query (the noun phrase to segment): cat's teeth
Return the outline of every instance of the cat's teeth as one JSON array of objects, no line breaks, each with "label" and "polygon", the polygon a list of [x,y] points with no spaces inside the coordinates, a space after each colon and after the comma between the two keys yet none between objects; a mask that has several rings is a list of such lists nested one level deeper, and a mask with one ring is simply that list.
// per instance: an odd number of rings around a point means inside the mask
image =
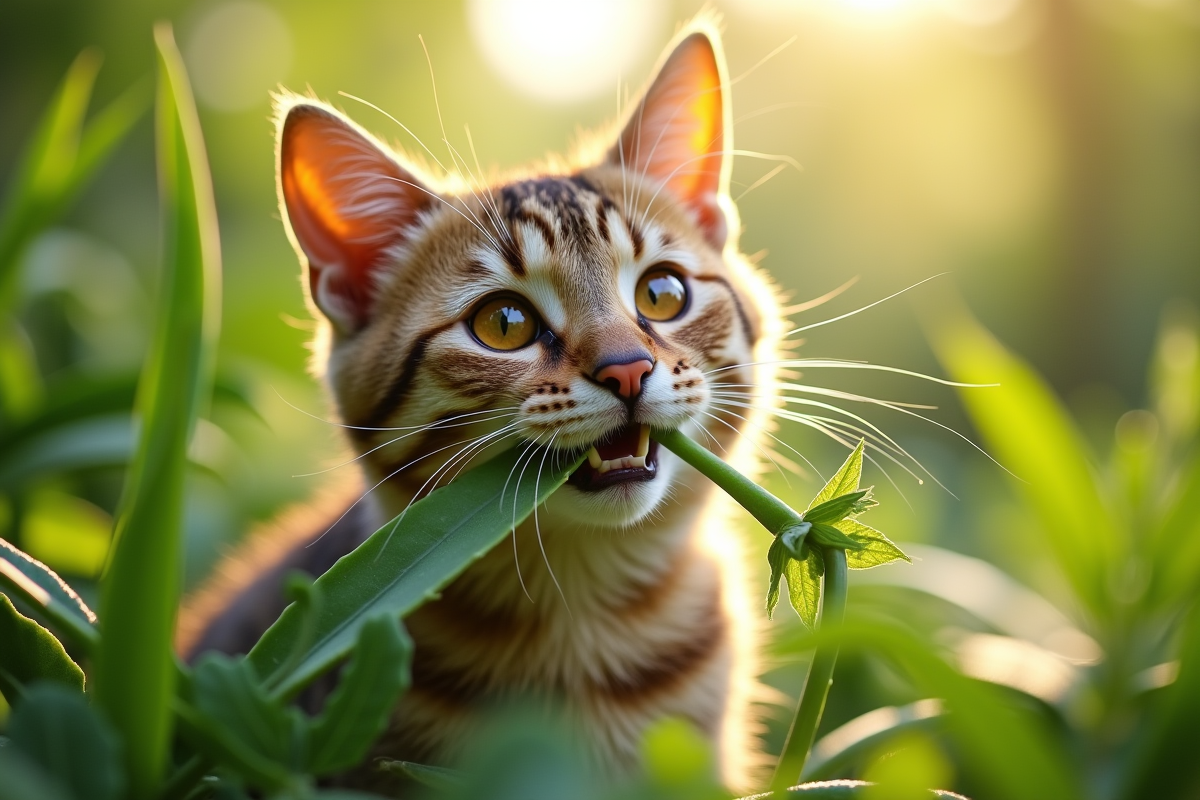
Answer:
[{"label": "cat's teeth", "polygon": [[590,466],[601,474],[615,469],[646,468],[646,459],[649,453],[650,435],[649,426],[641,424],[640,428],[637,454],[609,460],[602,459],[594,446],[589,449],[587,456]]},{"label": "cat's teeth", "polygon": [[605,460],[596,468],[600,474],[616,469],[641,468],[646,468],[646,458],[642,456],[628,456],[610,460]]}]

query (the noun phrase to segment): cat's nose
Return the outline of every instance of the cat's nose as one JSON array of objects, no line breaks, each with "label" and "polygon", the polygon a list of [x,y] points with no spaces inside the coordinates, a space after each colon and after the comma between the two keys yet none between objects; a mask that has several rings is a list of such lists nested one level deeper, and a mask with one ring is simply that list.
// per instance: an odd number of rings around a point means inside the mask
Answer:
[{"label": "cat's nose", "polygon": [[654,363],[644,358],[626,363],[610,364],[601,368],[593,374],[596,381],[603,384],[620,397],[627,400],[635,399],[641,392],[643,377],[651,372]]}]

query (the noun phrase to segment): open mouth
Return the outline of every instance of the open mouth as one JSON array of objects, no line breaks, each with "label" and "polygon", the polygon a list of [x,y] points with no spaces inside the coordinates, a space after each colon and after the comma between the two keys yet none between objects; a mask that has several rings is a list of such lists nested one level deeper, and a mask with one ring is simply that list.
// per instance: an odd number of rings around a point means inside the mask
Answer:
[{"label": "open mouth", "polygon": [[658,443],[650,439],[650,430],[648,425],[634,423],[614,431],[595,443],[588,451],[587,460],[570,476],[569,481],[572,485],[584,491],[596,491],[620,483],[653,480],[657,470]]}]

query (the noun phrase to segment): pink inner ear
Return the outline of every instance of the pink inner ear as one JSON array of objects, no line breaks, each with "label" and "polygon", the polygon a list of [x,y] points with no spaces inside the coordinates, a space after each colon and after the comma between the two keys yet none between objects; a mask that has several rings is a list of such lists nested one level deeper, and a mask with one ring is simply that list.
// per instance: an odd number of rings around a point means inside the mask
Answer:
[{"label": "pink inner ear", "polygon": [[290,111],[283,126],[280,156],[280,181],[285,209],[294,236],[309,262],[311,296],[330,317],[352,317],[338,321],[359,325],[369,316],[374,288],[373,274],[381,263],[387,249],[399,243],[422,209],[429,205],[432,196],[419,186],[415,178],[348,122],[317,106],[299,105]]},{"label": "pink inner ear", "polygon": [[725,126],[720,65],[713,41],[704,33],[694,33],[681,41],[667,60],[628,123],[611,158],[623,161],[625,167],[665,181],[670,190],[694,211],[699,223],[714,243],[724,244],[725,224],[717,199],[720,190],[725,142]]}]

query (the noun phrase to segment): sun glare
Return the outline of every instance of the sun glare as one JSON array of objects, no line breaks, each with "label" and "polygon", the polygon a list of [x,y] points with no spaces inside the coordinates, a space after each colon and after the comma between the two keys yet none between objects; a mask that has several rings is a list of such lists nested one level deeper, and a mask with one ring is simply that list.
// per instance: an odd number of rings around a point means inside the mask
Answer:
[{"label": "sun glare", "polygon": [[619,78],[627,78],[651,46],[666,34],[664,4],[656,0],[469,0],[468,11],[471,32],[491,67],[518,90],[546,102],[572,102],[614,92]]},{"label": "sun glare", "polygon": [[861,11],[876,12],[886,11],[897,7],[903,4],[906,0],[840,0],[842,4]]}]

